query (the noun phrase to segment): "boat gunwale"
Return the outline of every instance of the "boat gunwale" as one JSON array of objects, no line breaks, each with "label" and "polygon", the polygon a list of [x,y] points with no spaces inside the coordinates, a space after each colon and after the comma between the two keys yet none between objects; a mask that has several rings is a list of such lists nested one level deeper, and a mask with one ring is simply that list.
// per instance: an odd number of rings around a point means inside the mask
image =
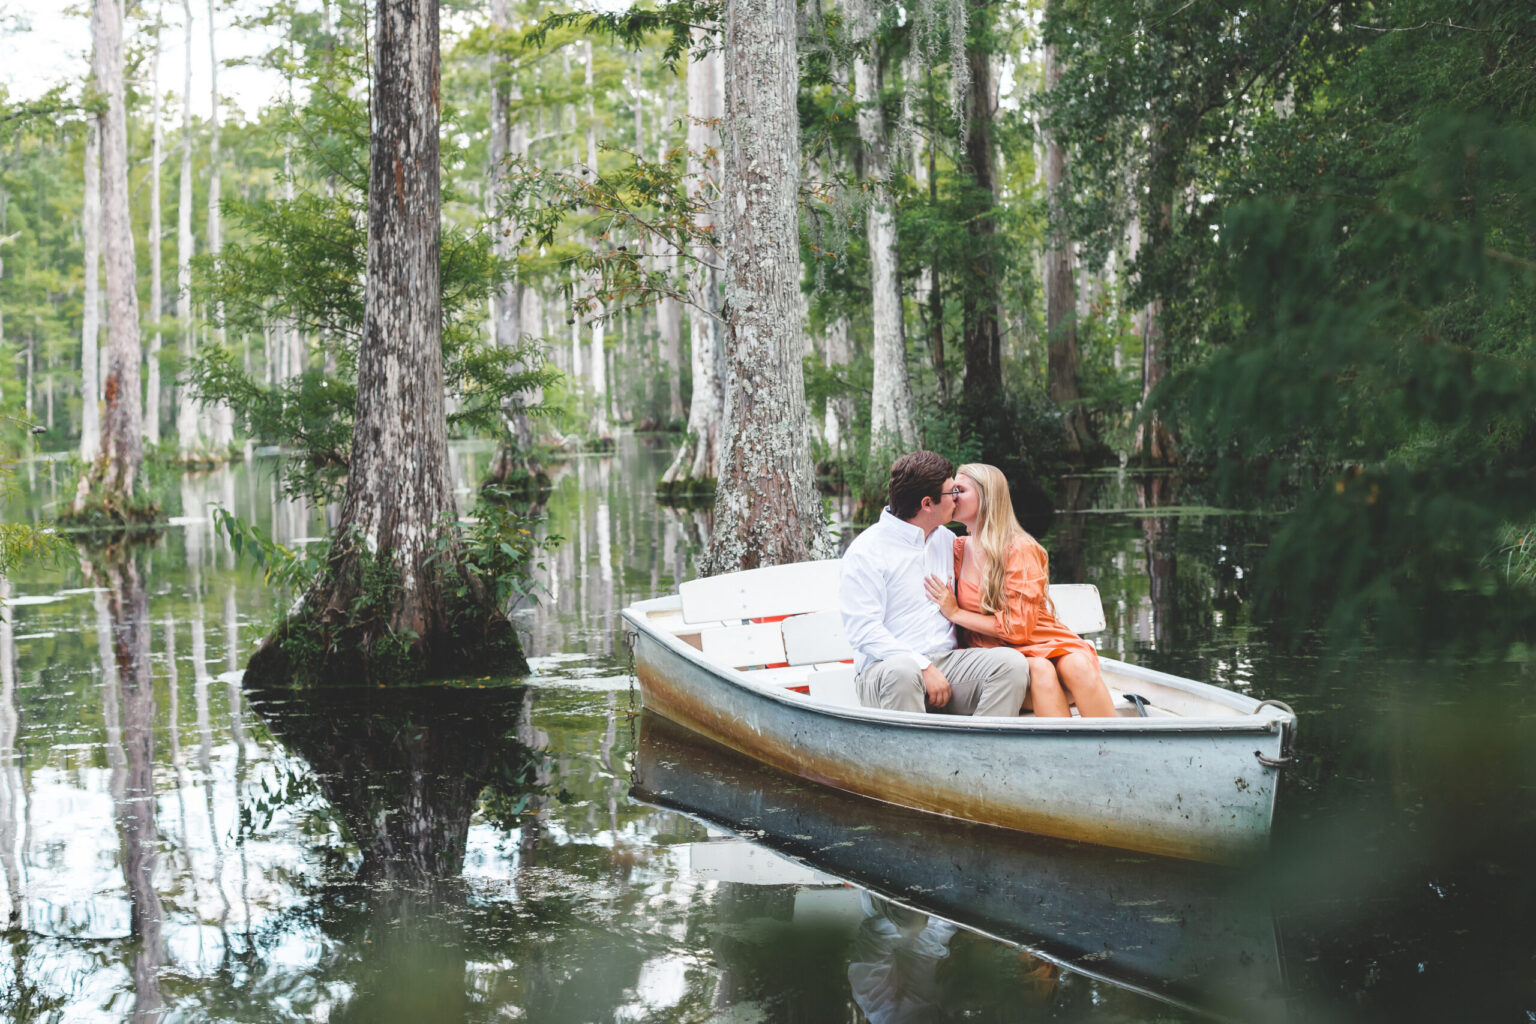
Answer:
[{"label": "boat gunwale", "polygon": [[[703,653],[670,630],[660,629],[643,619],[650,611],[672,609],[675,595],[636,602],[620,610],[624,622],[679,656],[740,689],[788,707],[836,719],[912,730],[987,733],[1148,734],[1230,732],[1267,735],[1295,725],[1295,716],[1271,704],[1220,687],[1103,657],[1108,667],[1209,700],[1235,708],[1232,716],[1145,718],[1136,717],[1090,718],[983,717],[908,712],[816,702],[778,687],[755,685],[743,670],[719,664],[704,657]],[[1242,704],[1252,704],[1245,715]]]}]

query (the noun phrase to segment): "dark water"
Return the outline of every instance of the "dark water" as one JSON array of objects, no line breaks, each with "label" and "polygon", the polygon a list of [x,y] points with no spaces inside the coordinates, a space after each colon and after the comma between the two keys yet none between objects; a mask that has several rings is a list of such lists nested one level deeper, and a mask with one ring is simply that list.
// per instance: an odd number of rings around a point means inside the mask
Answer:
[{"label": "dark water", "polygon": [[[1248,588],[1269,527],[1263,519],[1186,507],[1170,482],[1070,481],[1046,538],[1056,579],[1095,581],[1106,599],[1108,654],[1290,702],[1300,712],[1303,759],[1284,779],[1272,861],[1233,872],[961,826],[827,792],[716,751],[637,711],[618,642],[618,608],[686,579],[708,531],[707,516],[656,507],[649,492],[669,453],[629,438],[616,458],[582,458],[563,466],[547,512],[563,543],[547,560],[545,602],[521,613],[535,674],[402,691],[357,691],[312,698],[242,691],[239,668],[281,600],[235,561],[208,524],[207,502],[221,502],[289,544],[324,534],[324,515],[279,498],[269,460],[168,483],[164,504],[174,523],[154,545],[28,571],[6,584],[13,604],[0,634],[1,1016],[8,1020],[665,1021],[1194,1020],[1535,1020],[1536,702],[1529,665],[1436,669],[1373,650],[1339,660],[1251,620]],[[39,463],[22,471],[36,511],[68,483]],[[458,476],[472,480],[489,453],[457,449]]]}]

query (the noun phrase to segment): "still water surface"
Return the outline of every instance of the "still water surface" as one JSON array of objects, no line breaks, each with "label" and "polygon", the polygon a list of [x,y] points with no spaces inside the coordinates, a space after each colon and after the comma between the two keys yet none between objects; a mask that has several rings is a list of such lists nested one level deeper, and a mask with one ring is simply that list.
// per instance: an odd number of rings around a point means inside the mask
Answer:
[{"label": "still water surface", "polygon": [[[546,512],[563,543],[546,558],[544,602],[519,613],[534,671],[530,678],[312,696],[244,691],[240,669],[279,605],[213,532],[206,506],[217,501],[289,544],[325,534],[324,514],[280,498],[269,459],[173,481],[162,504],[173,522],[158,542],[4,580],[11,607],[0,632],[0,907],[0,1017],[20,1021],[1026,1021],[1535,1019],[1536,709],[1529,666],[1505,664],[1448,673],[1369,652],[1337,660],[1250,621],[1247,590],[1268,526],[1263,519],[1182,506],[1172,484],[1103,477],[1067,482],[1061,511],[1043,532],[1056,579],[1096,582],[1111,621],[1100,645],[1115,656],[1290,702],[1301,715],[1302,763],[1286,774],[1272,860],[1236,873],[955,824],[825,791],[708,747],[638,709],[619,640],[618,608],[686,580],[710,528],[706,514],[658,507],[650,492],[669,455],[663,442],[627,437],[616,455],[563,464]],[[63,479],[44,462],[24,468],[34,511],[57,498]],[[455,449],[457,478],[474,481],[489,454],[472,446]]]}]

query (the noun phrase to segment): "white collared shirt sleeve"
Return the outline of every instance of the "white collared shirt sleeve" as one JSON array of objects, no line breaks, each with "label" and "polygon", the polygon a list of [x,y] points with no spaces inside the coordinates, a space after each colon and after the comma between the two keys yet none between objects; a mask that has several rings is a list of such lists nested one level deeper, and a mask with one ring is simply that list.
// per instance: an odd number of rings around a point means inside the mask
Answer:
[{"label": "white collared shirt sleeve", "polygon": [[880,551],[865,546],[862,550],[851,548],[842,561],[839,594],[839,607],[846,637],[856,653],[856,670],[862,672],[867,666],[898,655],[910,655],[925,670],[931,662],[926,655],[898,641],[885,625],[889,597],[887,576],[891,569],[877,562]]}]

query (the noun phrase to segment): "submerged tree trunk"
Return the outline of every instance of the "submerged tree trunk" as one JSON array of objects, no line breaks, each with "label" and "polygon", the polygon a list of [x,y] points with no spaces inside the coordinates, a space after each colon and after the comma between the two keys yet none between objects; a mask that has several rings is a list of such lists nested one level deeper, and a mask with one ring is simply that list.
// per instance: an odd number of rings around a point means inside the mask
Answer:
[{"label": "submerged tree trunk", "polygon": [[990,56],[974,45],[967,50],[970,78],[969,101],[970,121],[966,141],[966,168],[971,179],[966,195],[964,219],[972,238],[967,265],[961,270],[964,278],[962,299],[964,374],[962,392],[967,409],[986,409],[999,393],[1001,384],[1001,338],[998,304],[998,275],[996,265],[995,174],[991,129],[995,103]]},{"label": "submerged tree trunk", "polygon": [[102,428],[103,459],[82,477],[72,511],[79,515],[93,499],[118,519],[132,515],[137,476],[143,456],[140,364],[142,358],[132,230],[129,208],[126,102],[122,14],[115,0],[96,0],[92,18],[95,85],[107,102],[102,121],[102,229],[108,313],[108,347],[106,371],[102,386],[105,413]]},{"label": "submerged tree trunk", "polygon": [[[441,344],[439,98],[439,10],[435,0],[382,0],[377,4],[365,313],[357,367],[358,395],[347,487],[328,565],[286,624],[253,657],[249,670],[260,682],[394,680],[422,675],[428,666],[437,674],[488,668],[525,673],[527,667],[503,610],[495,607],[464,569],[449,474]],[[291,651],[284,638],[313,642],[316,629],[329,638],[308,664],[293,664],[301,645]]]},{"label": "submerged tree trunk", "polygon": [[84,256],[83,320],[81,355],[82,369],[82,423],[80,443],[80,457],[89,464],[95,461],[101,450],[99,355],[100,325],[101,163],[100,158],[101,116],[88,117],[85,145],[83,232]]},{"label": "submerged tree trunk", "polygon": [[[183,125],[182,130],[178,209],[177,311],[180,349],[183,365],[189,364],[194,354],[191,284],[191,264],[195,246],[192,223],[193,189],[193,134],[191,108],[193,25],[190,0],[183,0],[185,63],[182,96]],[[184,459],[201,449],[200,406],[190,384],[182,379],[177,388],[178,399],[176,424],[179,449]]]},{"label": "submerged tree trunk", "polygon": [[[1050,207],[1049,238],[1045,258],[1047,353],[1047,377],[1049,397],[1063,410],[1067,450],[1080,454],[1093,447],[1093,440],[1081,398],[1076,286],[1072,244],[1062,223],[1066,157],[1061,142],[1051,135],[1046,142],[1045,178]],[[1047,92],[1053,93],[1062,74],[1054,45],[1046,45],[1044,53],[1044,75]]]},{"label": "submerged tree trunk", "polygon": [[797,199],[801,165],[797,110],[796,7],[790,0],[729,0],[725,24],[726,105],[723,131],[725,291],[727,346],[723,451],[715,504],[715,527],[700,571],[713,574],[827,556],[831,550],[810,460],[803,380]]},{"label": "submerged tree trunk", "polygon": [[879,67],[878,24],[873,0],[855,0],[850,12],[854,37],[859,50],[852,66],[859,132],[866,156],[866,177],[873,193],[865,220],[871,267],[873,363],[869,461],[874,465],[889,464],[896,449],[909,450],[917,447],[915,409],[906,361],[902,301],[898,280],[897,235],[891,179],[888,126],[880,102],[878,72]]},{"label": "submerged tree trunk", "polygon": [[[667,497],[713,493],[718,472],[718,435],[724,403],[722,363],[723,330],[721,321],[719,276],[714,267],[718,253],[707,250],[691,272],[690,301],[690,366],[692,385],[685,438],[660,482],[660,492]],[[695,220],[700,229],[712,230],[716,221],[711,210],[719,183],[719,163],[706,155],[721,148],[717,125],[723,113],[721,53],[715,50],[690,58],[687,74],[687,179],[702,207]],[[695,46],[706,32],[695,30]]]}]

